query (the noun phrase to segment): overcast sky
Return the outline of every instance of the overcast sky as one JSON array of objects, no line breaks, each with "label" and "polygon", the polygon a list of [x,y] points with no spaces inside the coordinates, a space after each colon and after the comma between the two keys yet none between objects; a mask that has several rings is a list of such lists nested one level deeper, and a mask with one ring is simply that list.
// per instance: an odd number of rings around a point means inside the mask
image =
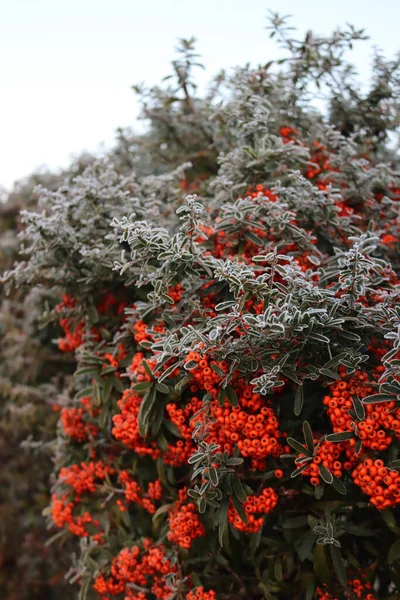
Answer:
[{"label": "overcast sky", "polygon": [[84,150],[98,151],[102,142],[107,148],[113,143],[115,129],[120,126],[134,126],[138,108],[130,85],[140,82],[156,83],[168,73],[177,38],[195,36],[207,70],[201,77],[202,82],[221,69],[247,62],[254,64],[265,62],[277,56],[277,48],[265,30],[267,9],[293,15],[292,23],[303,33],[309,29],[328,34],[335,26],[349,22],[359,27],[365,27],[371,38],[371,42],[359,42],[355,54],[355,61],[363,79],[367,78],[373,44],[379,47],[392,57],[399,48],[400,1],[394,0],[333,0],[329,2],[308,0],[0,0],[0,185],[11,187],[14,180],[23,177],[42,165],[54,168],[68,165],[70,157]]}]

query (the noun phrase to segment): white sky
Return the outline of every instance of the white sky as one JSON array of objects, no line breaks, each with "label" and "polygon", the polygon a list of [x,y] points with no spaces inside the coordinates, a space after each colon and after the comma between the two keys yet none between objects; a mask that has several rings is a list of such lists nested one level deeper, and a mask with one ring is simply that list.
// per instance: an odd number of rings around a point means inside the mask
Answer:
[{"label": "white sky", "polygon": [[134,125],[137,114],[135,97],[130,85],[144,81],[153,85],[170,72],[169,68],[177,38],[195,36],[207,70],[201,77],[202,83],[220,69],[248,62],[256,65],[277,57],[278,49],[265,30],[267,9],[293,15],[292,24],[303,33],[309,29],[328,34],[336,26],[349,22],[360,28],[365,27],[372,41],[358,43],[354,59],[363,78],[368,78],[372,44],[382,48],[391,58],[399,48],[400,1],[393,0],[266,0],[0,0],[0,185],[10,187],[15,179],[23,177],[42,165],[52,167],[67,166],[71,156],[84,150],[97,151],[102,141],[108,147],[113,144],[116,127]]}]

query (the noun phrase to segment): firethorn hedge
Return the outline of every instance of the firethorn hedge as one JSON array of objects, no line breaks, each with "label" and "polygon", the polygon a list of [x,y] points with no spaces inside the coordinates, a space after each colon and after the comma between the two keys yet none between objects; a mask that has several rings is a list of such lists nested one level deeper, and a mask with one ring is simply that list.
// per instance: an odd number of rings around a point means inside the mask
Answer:
[{"label": "firethorn hedge", "polygon": [[[48,187],[41,186],[22,218],[20,238],[22,257],[5,276],[12,299],[17,293],[32,299],[30,360],[47,351],[42,370],[32,384],[41,390],[41,411],[58,421],[57,427],[39,428],[24,446],[48,451],[54,466],[49,506],[43,510],[53,534],[48,552],[71,560],[66,576],[81,599],[124,600],[332,599],[394,600],[400,598],[400,255],[400,184],[396,146],[399,120],[400,62],[375,55],[370,89],[362,93],[345,53],[364,33],[351,27],[325,38],[309,34],[302,41],[293,40],[285,19],[272,14],[270,29],[282,46],[283,60],[218,76],[201,98],[191,77],[198,60],[192,40],[182,40],[169,85],[148,89],[138,87],[149,131],[140,137],[121,130],[115,151],[102,159],[87,157]],[[40,479],[39,462],[28,471]]]}]

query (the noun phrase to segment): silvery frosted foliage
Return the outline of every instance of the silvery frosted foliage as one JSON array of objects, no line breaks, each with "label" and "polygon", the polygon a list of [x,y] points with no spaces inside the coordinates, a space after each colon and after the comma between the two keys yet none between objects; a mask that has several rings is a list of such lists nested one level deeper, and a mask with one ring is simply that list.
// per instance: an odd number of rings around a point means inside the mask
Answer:
[{"label": "silvery frosted foliage", "polygon": [[29,282],[35,276],[40,282],[52,286],[63,285],[67,289],[79,279],[82,298],[86,294],[94,291],[98,282],[113,281],[111,267],[118,251],[115,247],[113,233],[109,226],[112,220],[125,213],[133,215],[137,218],[143,215],[157,219],[161,207],[165,208],[166,201],[173,203],[176,196],[176,183],[188,165],[184,165],[179,169],[171,173],[158,176],[146,176],[138,183],[133,172],[130,176],[118,174],[107,160],[102,160],[93,163],[66,185],[60,187],[56,192],[42,188],[37,190],[38,199],[38,212],[23,211],[21,215],[24,228],[20,235],[23,243],[22,254],[32,255],[28,263],[19,263],[15,275],[19,283]]},{"label": "silvery frosted foliage", "polygon": [[[284,18],[272,14],[270,24],[283,49],[282,59],[217,75],[203,96],[198,93],[195,76],[200,65],[193,39],[181,40],[170,76],[153,89],[137,86],[147,130],[141,135],[120,129],[115,149],[102,158],[84,157],[31,193],[31,182],[22,187],[26,207],[18,223],[21,260],[4,276],[10,296],[3,302],[0,321],[5,341],[1,351],[5,364],[15,361],[9,380],[2,370],[1,387],[10,399],[25,397],[27,406],[8,403],[7,411],[23,416],[39,400],[52,412],[42,437],[35,426],[23,448],[50,453],[54,466],[45,509],[55,549],[59,540],[71,565],[65,576],[79,591],[80,599],[185,600],[230,600],[234,598],[288,600],[352,598],[396,600],[395,587],[400,585],[400,553],[397,522],[400,500],[399,248],[400,218],[400,184],[395,140],[398,117],[399,62],[376,57],[372,85],[362,94],[346,52],[365,34],[350,26],[327,37],[309,33],[299,41]],[[29,380],[29,390],[16,381],[20,369]],[[11,257],[16,248],[15,236],[5,246]]]}]

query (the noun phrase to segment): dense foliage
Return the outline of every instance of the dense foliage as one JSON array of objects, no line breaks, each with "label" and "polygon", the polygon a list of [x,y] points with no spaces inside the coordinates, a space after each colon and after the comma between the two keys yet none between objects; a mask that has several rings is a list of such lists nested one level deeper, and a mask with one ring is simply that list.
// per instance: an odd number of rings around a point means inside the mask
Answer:
[{"label": "dense foliage", "polygon": [[[198,96],[192,76],[197,63],[193,40],[182,41],[172,77],[163,87],[139,89],[149,132],[139,138],[121,130],[117,149],[101,160],[87,157],[62,177],[39,189],[33,208],[22,212],[22,259],[5,278],[12,298],[25,304],[21,309],[5,298],[2,310],[18,310],[14,318],[26,341],[23,356],[39,367],[20,394],[35,398],[42,421],[34,421],[28,446],[52,456],[54,467],[51,501],[45,511],[54,534],[49,554],[72,557],[67,577],[82,598],[153,600],[306,599],[355,598],[389,600],[400,598],[400,454],[400,263],[399,259],[400,199],[397,146],[400,92],[400,63],[376,55],[370,89],[363,93],[345,54],[364,33],[351,28],[324,38],[310,34],[296,42],[283,18],[271,16],[271,32],[282,44],[283,60],[219,75],[203,98]],[[23,474],[30,486],[44,486],[48,471],[30,463]],[[7,406],[20,406],[17,376],[8,381]],[[4,359],[29,378],[28,366],[10,350]],[[49,423],[57,416],[57,430]]]}]

